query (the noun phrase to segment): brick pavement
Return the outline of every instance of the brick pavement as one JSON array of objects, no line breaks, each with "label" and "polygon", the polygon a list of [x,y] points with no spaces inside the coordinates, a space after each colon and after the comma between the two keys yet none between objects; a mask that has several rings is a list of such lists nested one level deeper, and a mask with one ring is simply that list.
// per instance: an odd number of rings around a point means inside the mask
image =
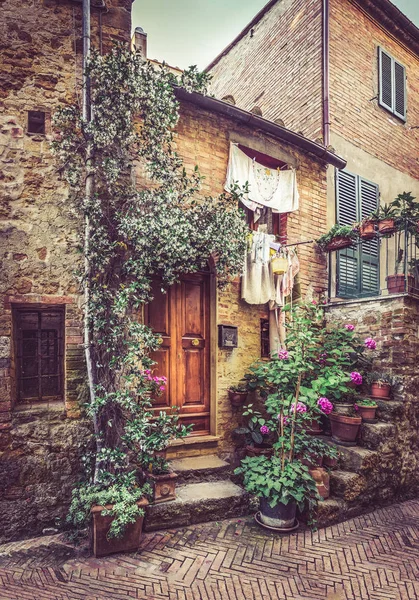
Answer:
[{"label": "brick pavement", "polygon": [[395,505],[315,532],[303,531],[287,536],[274,535],[260,529],[251,518],[231,520],[148,534],[144,538],[141,550],[138,554],[117,555],[101,559],[77,556],[73,548],[63,542],[61,535],[0,546],[0,600],[126,600],[130,599],[153,600],[314,600],[318,599],[339,600],[419,600],[419,499]]}]

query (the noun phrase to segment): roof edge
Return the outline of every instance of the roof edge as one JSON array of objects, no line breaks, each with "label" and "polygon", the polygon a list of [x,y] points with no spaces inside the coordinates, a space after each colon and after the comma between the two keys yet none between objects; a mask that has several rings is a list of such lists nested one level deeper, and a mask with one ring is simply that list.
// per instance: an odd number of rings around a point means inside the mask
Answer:
[{"label": "roof edge", "polygon": [[240,123],[260,130],[297,147],[305,152],[313,155],[324,162],[332,165],[340,169],[345,168],[347,162],[343,158],[327,149],[326,147],[286,128],[254,114],[212,97],[203,95],[195,92],[188,92],[184,88],[176,87],[175,92],[176,96],[179,101],[185,101],[210,111],[230,118]]},{"label": "roof edge", "polygon": [[251,28],[259,22],[263,17],[279,0],[270,0],[253,18],[237,36],[222,50],[204,70],[204,72],[207,72],[215,66],[223,56],[224,56],[249,32]]}]

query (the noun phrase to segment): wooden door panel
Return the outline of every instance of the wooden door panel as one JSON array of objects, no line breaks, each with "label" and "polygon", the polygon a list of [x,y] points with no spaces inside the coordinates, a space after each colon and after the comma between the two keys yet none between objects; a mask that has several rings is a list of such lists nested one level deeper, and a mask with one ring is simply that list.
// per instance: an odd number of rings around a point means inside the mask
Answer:
[{"label": "wooden door panel", "polygon": [[182,327],[181,336],[198,336],[202,338],[204,337],[202,329],[205,325],[203,318],[204,307],[203,288],[203,281],[181,281],[182,308]]},{"label": "wooden door panel", "polygon": [[145,312],[145,324],[151,328],[153,332],[160,335],[161,341],[160,348],[151,354],[151,357],[156,363],[153,368],[153,374],[167,377],[167,383],[165,391],[153,398],[153,409],[160,410],[175,405],[176,388],[173,384],[173,350],[175,346],[172,342],[172,333],[173,321],[171,307],[173,290],[169,290],[165,293],[162,292],[159,282],[155,281],[152,284],[153,301],[147,305]]}]

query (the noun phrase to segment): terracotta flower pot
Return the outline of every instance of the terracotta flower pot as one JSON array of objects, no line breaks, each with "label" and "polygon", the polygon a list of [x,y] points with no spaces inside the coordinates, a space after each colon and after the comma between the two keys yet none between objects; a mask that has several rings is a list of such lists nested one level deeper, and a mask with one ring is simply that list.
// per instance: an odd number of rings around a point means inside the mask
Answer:
[{"label": "terracotta flower pot", "polygon": [[394,233],[396,229],[395,224],[395,220],[392,218],[388,218],[382,220],[378,222],[378,229],[381,234],[389,234]]},{"label": "terracotta flower pot", "polygon": [[355,442],[357,437],[362,420],[361,417],[353,417],[332,412],[329,417],[331,423],[332,433],[332,438],[339,442],[345,442],[350,443]]},{"label": "terracotta flower pot", "polygon": [[342,237],[340,236],[333,239],[326,245],[325,250],[328,251],[333,251],[342,249],[350,247],[353,245],[353,240],[347,237]]},{"label": "terracotta flower pot", "polygon": [[330,469],[336,468],[338,464],[338,462],[337,458],[323,457],[323,464],[324,466],[329,468]]},{"label": "terracotta flower pot", "polygon": [[282,528],[290,528],[295,524],[296,512],[296,503],[290,502],[287,504],[280,503],[273,508],[269,505],[269,500],[265,498],[259,498],[260,512],[260,518],[263,523],[271,527]]},{"label": "terracotta flower pot", "polygon": [[246,401],[248,393],[247,391],[245,392],[239,392],[231,390],[228,390],[228,396],[232,406],[236,407],[240,407],[244,405]]},{"label": "terracotta flower pot", "polygon": [[[113,505],[95,506],[91,509],[92,518],[91,531],[92,548],[94,555],[97,557],[105,556],[113,553],[137,551],[139,548],[141,537],[144,518],[143,516],[138,517],[136,521],[126,526],[123,536],[118,538],[107,538],[108,532],[114,517],[109,515],[104,516],[100,513],[105,509],[111,509]],[[137,505],[144,509],[149,503],[145,498],[138,501]]]},{"label": "terracotta flower pot", "polygon": [[317,490],[319,494],[323,499],[327,499],[330,494],[330,477],[327,471],[324,468],[319,467],[309,470],[310,474],[313,478],[316,484]]},{"label": "terracotta flower pot", "polygon": [[385,399],[389,398],[391,389],[391,385],[387,383],[372,382],[371,387],[371,396],[374,398],[385,398]]},{"label": "terracotta flower pot", "polygon": [[411,274],[407,276],[406,289],[405,288],[405,277],[402,273],[402,275],[391,275],[387,276],[387,287],[389,294],[404,293],[405,291],[412,292],[414,288],[414,278]]},{"label": "terracotta flower pot", "polygon": [[157,475],[153,474],[149,474],[149,477],[152,483],[153,487],[153,503],[156,504],[171,501],[176,499],[176,494],[175,490],[176,486],[176,480],[178,476],[176,473],[170,472],[163,474]]},{"label": "terracotta flower pot", "polygon": [[322,433],[322,429],[319,422],[315,419],[311,419],[313,420],[307,421],[305,422],[304,427],[307,434],[312,435],[318,435]]},{"label": "terracotta flower pot", "polygon": [[273,448],[267,444],[262,444],[255,446],[251,446],[247,445],[246,448],[246,456],[251,457],[259,456],[264,455],[269,457],[273,455]]},{"label": "terracotta flower pot", "polygon": [[375,237],[376,236],[375,227],[375,223],[372,221],[368,221],[360,225],[360,237],[363,239],[371,239]]},{"label": "terracotta flower pot", "polygon": [[303,457],[299,456],[299,460],[306,466],[310,469],[315,469],[313,468],[321,467],[323,463],[323,457],[311,453]]},{"label": "terracotta flower pot", "polygon": [[377,405],[371,406],[367,406],[357,405],[358,407],[357,413],[362,419],[363,420],[374,420],[375,418],[375,414],[378,407]]}]

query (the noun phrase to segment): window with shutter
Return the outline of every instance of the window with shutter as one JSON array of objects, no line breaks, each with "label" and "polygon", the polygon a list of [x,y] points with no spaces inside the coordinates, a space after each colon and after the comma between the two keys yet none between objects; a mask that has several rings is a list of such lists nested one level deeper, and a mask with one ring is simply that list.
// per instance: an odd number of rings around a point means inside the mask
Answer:
[{"label": "window with shutter", "polygon": [[379,104],[391,112],[398,117],[405,121],[406,119],[406,70],[404,66],[396,60],[388,53],[379,47],[378,49],[379,69]]},{"label": "window with shutter", "polygon": [[42,401],[62,399],[63,391],[63,373],[64,369],[63,360],[63,345],[64,311],[53,307],[37,308],[26,307],[13,310],[16,327],[17,390],[19,401],[32,400]]},{"label": "window with shutter", "polygon": [[[337,253],[337,296],[345,298],[353,298],[374,296],[379,293],[379,249],[378,240],[365,241],[356,248],[343,249]],[[349,172],[343,171],[338,171],[336,180],[337,188],[337,220],[340,225],[351,225],[375,211],[379,203],[379,193],[377,185]]]}]

